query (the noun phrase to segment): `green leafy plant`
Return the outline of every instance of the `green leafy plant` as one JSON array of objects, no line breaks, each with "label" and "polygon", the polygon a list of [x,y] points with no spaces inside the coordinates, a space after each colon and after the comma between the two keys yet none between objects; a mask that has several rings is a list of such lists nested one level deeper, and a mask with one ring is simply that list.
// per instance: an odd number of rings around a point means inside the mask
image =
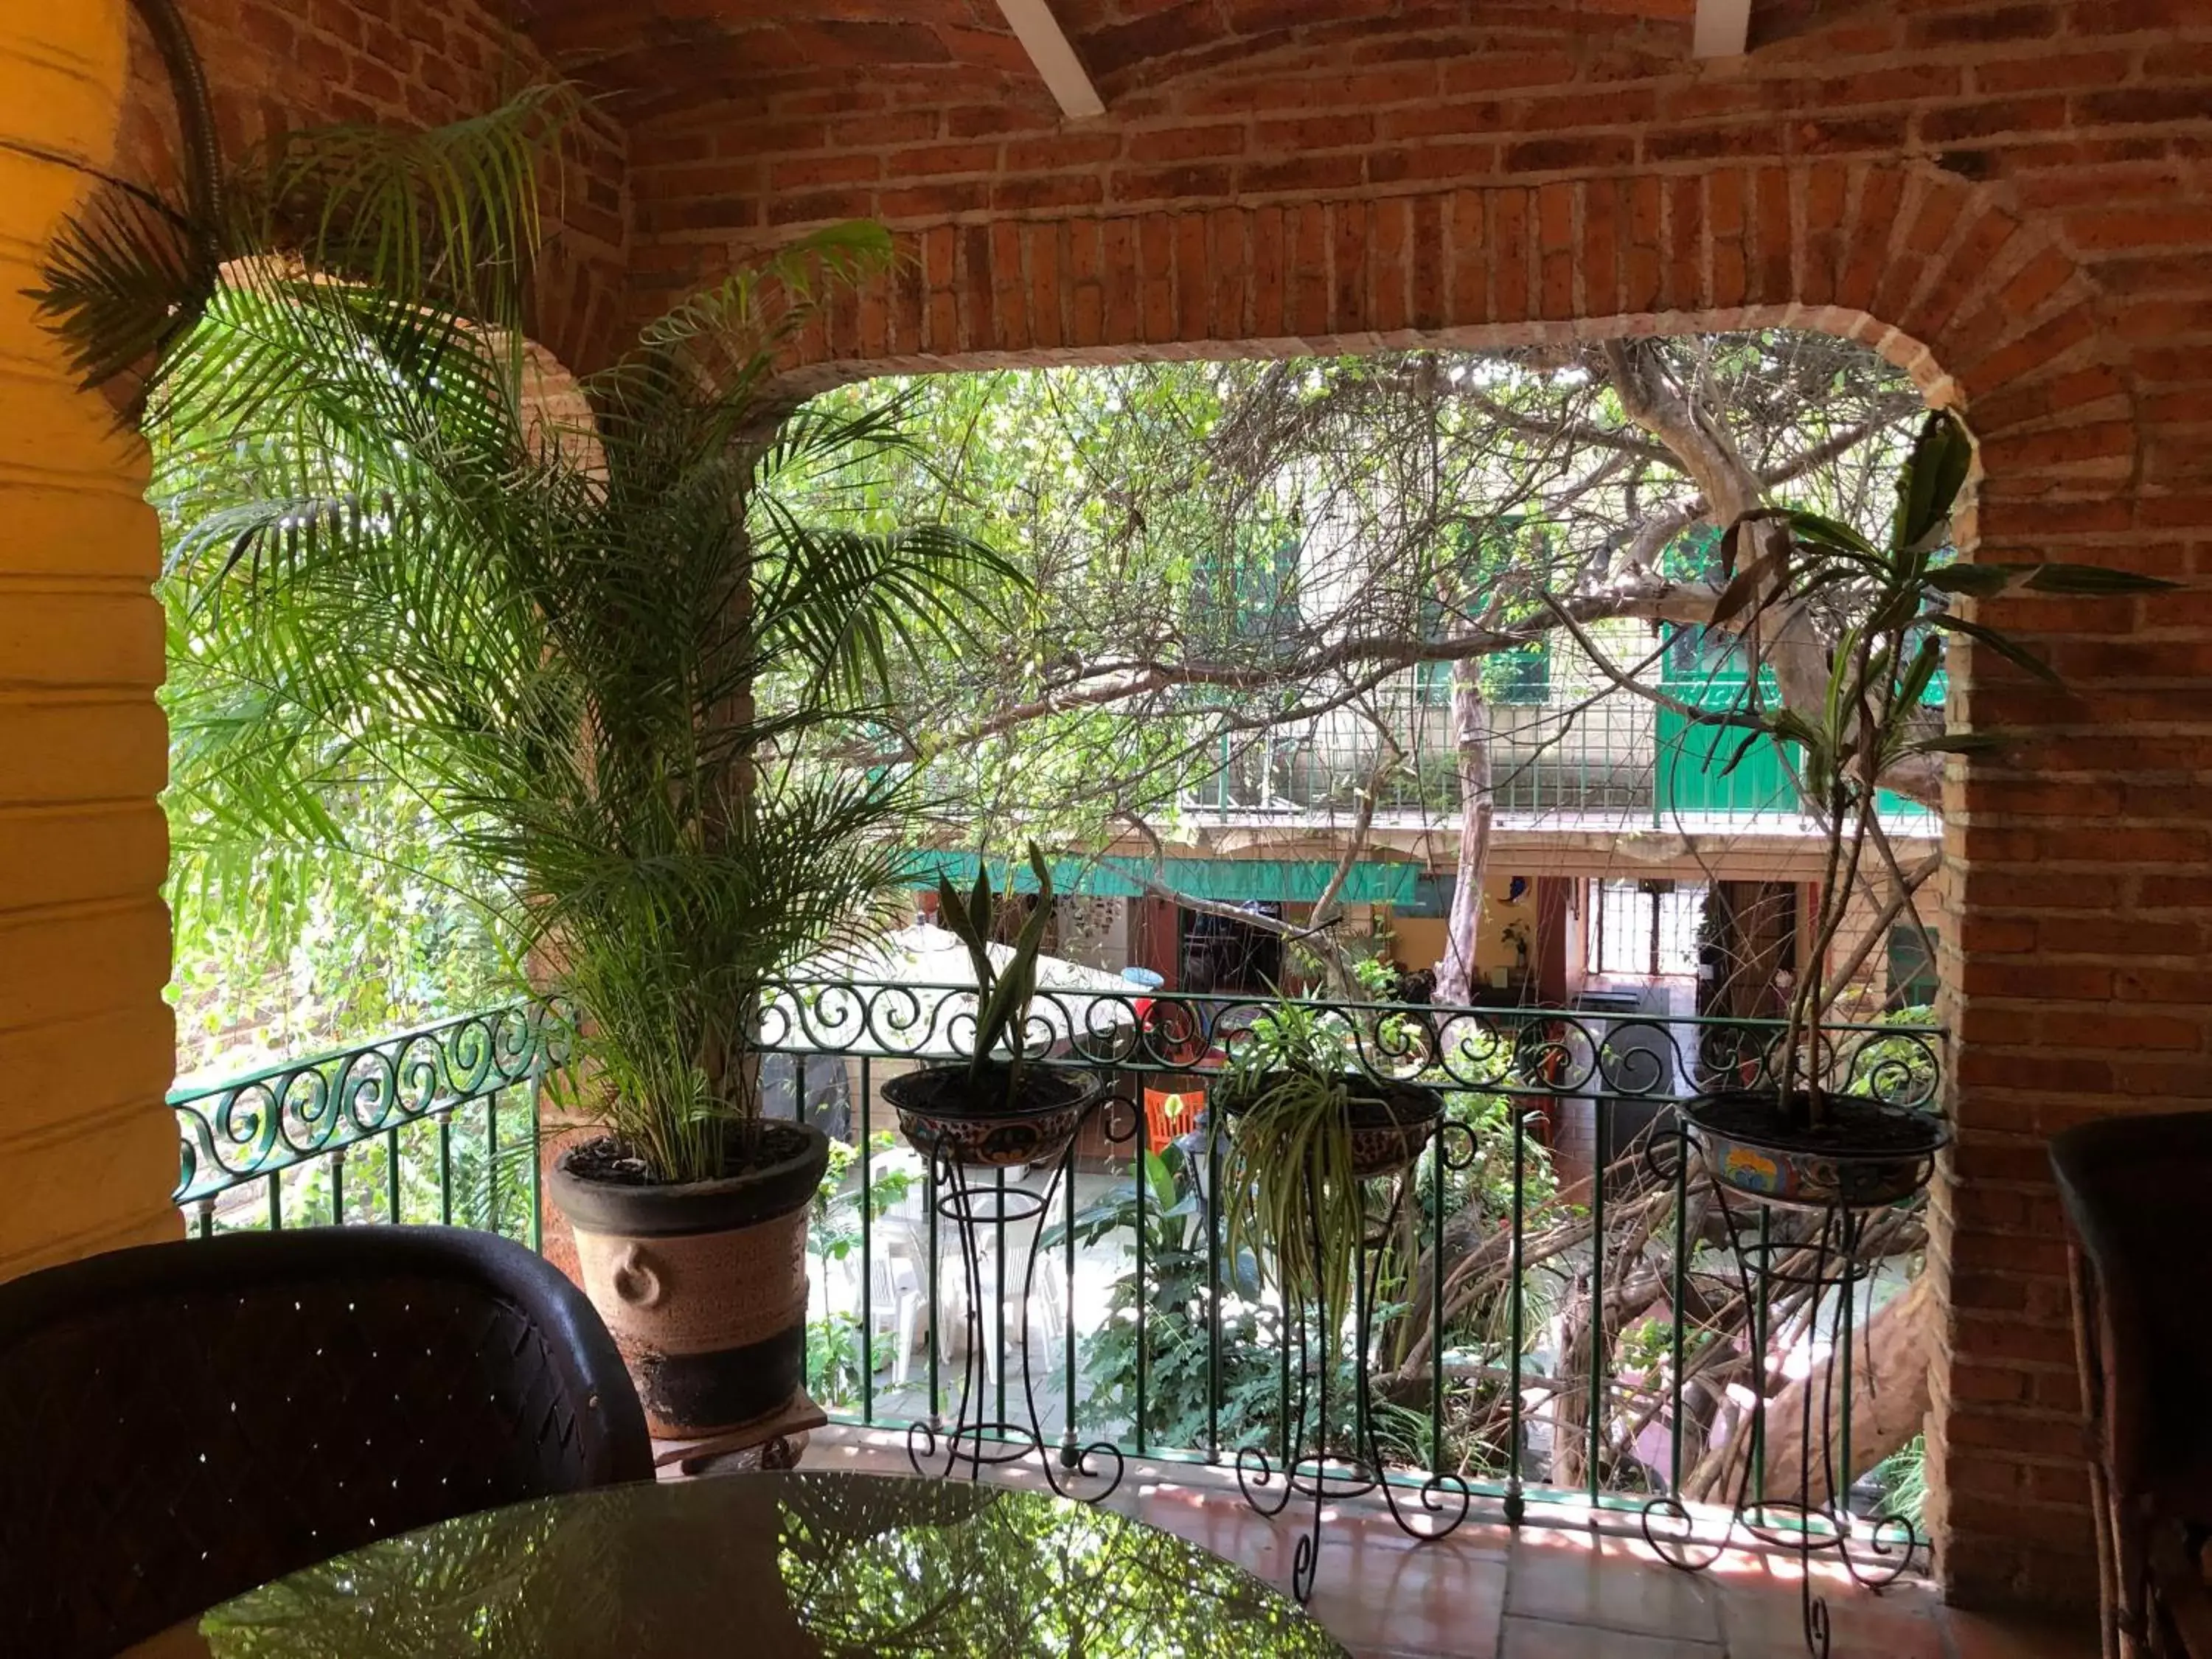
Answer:
[{"label": "green leafy plant", "polygon": [[1927,1494],[1925,1436],[1917,1436],[1877,1465],[1869,1477],[1881,1489],[1883,1510],[1910,1523],[1917,1532],[1922,1528]]},{"label": "green leafy plant", "polygon": [[[1224,1444],[1271,1443],[1279,1429],[1284,1409],[1277,1353],[1284,1333],[1279,1312],[1262,1300],[1259,1267],[1250,1252],[1219,1251],[1219,1285],[1212,1281],[1200,1179],[1206,1154],[1183,1141],[1139,1153],[1138,1167],[1077,1212],[1072,1226],[1078,1246],[1132,1249],[1141,1235],[1146,1273],[1141,1285],[1133,1268],[1115,1275],[1102,1325],[1082,1343],[1086,1406],[1133,1428],[1140,1420],[1149,1443],[1186,1449],[1206,1446],[1210,1424]],[[1218,1362],[1208,1367],[1209,1310],[1218,1296],[1220,1338]],[[1055,1223],[1044,1235],[1044,1249],[1064,1240],[1064,1226]]]},{"label": "green leafy plant", "polygon": [[1028,848],[1029,863],[1038,884],[1036,896],[1003,967],[992,957],[992,942],[1002,909],[1015,896],[1011,872],[1003,898],[994,893],[987,869],[979,867],[972,890],[964,900],[947,877],[939,878],[939,914],[941,921],[967,947],[976,983],[977,1009],[972,1052],[968,1069],[970,1087],[980,1096],[994,1073],[1002,1079],[1004,1100],[1010,1109],[1016,1103],[1028,1049],[1028,1023],[1037,981],[1037,958],[1052,916],[1054,890],[1048,865],[1041,849],[1033,842]]},{"label": "green leafy plant", "polygon": [[[825,1307],[823,1316],[808,1323],[806,1370],[809,1389],[817,1401],[826,1404],[848,1404],[861,1399],[866,1376],[884,1371],[894,1360],[895,1335],[887,1332],[868,1339],[856,1315]],[[825,1170],[817,1188],[809,1214],[809,1254],[824,1264],[850,1261],[861,1249],[866,1234],[862,1223],[863,1194],[857,1186],[848,1191],[845,1184],[860,1154],[852,1143],[832,1139]],[[866,1195],[866,1217],[871,1224],[882,1218],[905,1196],[915,1177],[903,1169],[876,1169]],[[870,1147],[878,1160],[895,1149],[897,1139],[887,1130],[870,1135]]]},{"label": "green leafy plant", "polygon": [[763,983],[793,959],[884,927],[907,871],[900,827],[918,804],[908,776],[841,763],[902,665],[962,641],[1016,579],[989,550],[941,525],[865,529],[834,512],[840,470],[904,442],[895,407],[788,410],[774,379],[778,355],[830,300],[887,269],[891,242],[881,227],[854,223],[818,232],[732,276],[647,327],[629,355],[580,382],[582,416],[546,409],[523,323],[544,160],[556,154],[563,96],[540,91],[474,125],[401,139],[350,129],[289,137],[233,173],[218,270],[184,256],[167,218],[120,210],[82,221],[55,252],[43,301],[88,377],[156,353],[144,381],[165,463],[181,648],[208,670],[178,736],[212,821],[243,842],[343,848],[346,792],[398,787],[421,803],[507,939],[582,1011],[580,1087],[641,1179],[684,1182],[744,1168],[762,1150],[757,1056],[749,1049]]},{"label": "green leafy plant", "polygon": [[[1259,1018],[1235,1049],[1212,1097],[1223,1109],[1209,1114],[1214,1133],[1223,1137],[1220,1199],[1231,1256],[1249,1251],[1287,1301],[1309,1302],[1340,1313],[1350,1307],[1350,1289],[1367,1225],[1365,1184],[1355,1174],[1349,1109],[1358,1077],[1349,1042],[1314,1007],[1284,1000]],[[1234,1132],[1223,1133],[1233,1115]]]},{"label": "green leafy plant", "polygon": [[[1806,971],[1793,986],[1776,1080],[1783,1115],[1819,1124],[1830,1115],[1818,1024],[1853,969],[1831,974],[1827,959],[1863,878],[1878,860],[1894,896],[1870,933],[1880,939],[1910,903],[1917,880],[1899,867],[1876,812],[1885,779],[1901,765],[1996,748],[1996,734],[1929,727],[1922,700],[1942,662],[1944,635],[1968,639],[2050,684],[2058,678],[2046,664],[1996,629],[1953,612],[1955,598],[1987,599],[2013,589],[2057,594],[2112,595],[2146,592],[2173,585],[2129,572],[2077,564],[1944,563],[1953,508],[1972,467],[1972,440],[1957,416],[1941,410],[1929,414],[1897,480],[1897,503],[1887,545],[1877,545],[1844,522],[1801,507],[1760,508],[1740,516],[1722,538],[1723,586],[1711,621],[1738,627],[1753,655],[1743,706],[1711,718],[1747,730],[1723,771],[1731,771],[1770,737],[1795,746],[1800,792],[1826,830],[1823,874]],[[1765,706],[1760,698],[1758,658],[1788,649],[1808,617],[1833,622],[1822,696],[1815,707]]]}]

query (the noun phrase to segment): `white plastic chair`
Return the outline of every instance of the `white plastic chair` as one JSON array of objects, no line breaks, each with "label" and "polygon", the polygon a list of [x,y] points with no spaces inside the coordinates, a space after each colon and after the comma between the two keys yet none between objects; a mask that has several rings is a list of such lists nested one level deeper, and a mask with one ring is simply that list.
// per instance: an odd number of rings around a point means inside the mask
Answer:
[{"label": "white plastic chair", "polygon": [[888,1328],[896,1336],[891,1372],[895,1387],[906,1384],[921,1328],[925,1295],[915,1266],[909,1259],[880,1252],[871,1263],[872,1324],[871,1345],[875,1335]]},{"label": "white plastic chair", "polygon": [[[868,1264],[869,1283],[867,1342],[872,1353],[877,1339],[888,1333],[896,1336],[892,1369],[895,1385],[903,1385],[919,1336],[926,1297],[912,1262],[880,1252]],[[850,1254],[833,1261],[832,1267],[838,1282],[838,1295],[830,1297],[824,1286],[824,1304],[858,1318],[862,1306],[858,1256]]]},{"label": "white plastic chair", "polygon": [[[1059,1249],[1048,1249],[1038,1253],[1028,1305],[1032,1374],[1042,1377],[1057,1365],[1067,1328],[1069,1294],[1064,1261]],[[1006,1310],[1006,1348],[1018,1356],[1023,1273],[1027,1270],[1027,1239],[1017,1244],[1010,1229],[1009,1249],[1012,1258],[1006,1281],[994,1284],[998,1253],[987,1244],[980,1261],[987,1302],[995,1289]],[[986,1376],[997,1380],[1003,1358],[995,1328],[986,1315]]]}]

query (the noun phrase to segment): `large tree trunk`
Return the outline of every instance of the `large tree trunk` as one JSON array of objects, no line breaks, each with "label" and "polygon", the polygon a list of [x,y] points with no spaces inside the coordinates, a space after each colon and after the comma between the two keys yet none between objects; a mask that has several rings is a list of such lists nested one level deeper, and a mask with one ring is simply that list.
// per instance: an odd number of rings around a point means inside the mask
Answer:
[{"label": "large tree trunk", "polygon": [[[1875,1315],[1852,1355],[1850,1468],[1840,1472],[1846,1486],[1907,1443],[1921,1429],[1929,1405],[1929,1366],[1938,1310],[1930,1276],[1924,1273]],[[1821,1427],[1821,1370],[1818,1366],[1810,1380],[1793,1380],[1771,1398],[1767,1406],[1763,1496],[1778,1500],[1797,1498],[1802,1471],[1808,1501],[1820,1504],[1830,1496]],[[1731,1443],[1708,1455],[1684,1482],[1689,1496],[1718,1502],[1732,1499],[1748,1449],[1748,1432],[1740,1432]],[[1843,1397],[1839,1377],[1828,1405],[1827,1446],[1840,1458]],[[1808,1421],[1812,1434],[1810,1468],[1806,1468],[1808,1386],[1814,1390]]]},{"label": "large tree trunk", "polygon": [[1461,804],[1461,823],[1455,890],[1449,920],[1445,955],[1439,964],[1436,1000],[1447,1006],[1465,1006],[1471,1000],[1486,872],[1494,815],[1494,796],[1490,752],[1491,728],[1486,702],[1480,684],[1480,662],[1471,659],[1456,666],[1452,705]]},{"label": "large tree trunk", "polygon": [[[1650,341],[1614,340],[1603,347],[1608,380],[1626,415],[1671,453],[1704,492],[1710,523],[1723,528],[1762,503],[1765,486],[1735,443],[1717,390],[1707,383],[1684,392],[1670,383],[1661,353]],[[1796,605],[1759,615],[1753,625],[1760,635],[1760,654],[1774,669],[1785,705],[1802,709],[1818,708],[1826,694],[1827,671],[1825,649],[1805,606]],[[1635,550],[1638,556],[1656,559],[1656,546]],[[1741,562],[1748,562],[1753,548],[1746,547]]]}]

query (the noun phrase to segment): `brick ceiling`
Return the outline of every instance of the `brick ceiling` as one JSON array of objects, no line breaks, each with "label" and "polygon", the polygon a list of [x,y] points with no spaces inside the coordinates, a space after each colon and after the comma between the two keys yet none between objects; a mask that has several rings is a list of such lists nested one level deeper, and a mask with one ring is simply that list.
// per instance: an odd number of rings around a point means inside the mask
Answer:
[{"label": "brick ceiling", "polygon": [[[562,69],[607,94],[631,119],[735,104],[761,113],[795,97],[849,87],[903,82],[945,97],[1036,94],[1036,71],[993,0],[525,0],[528,29]],[[1696,0],[1052,0],[1053,10],[1110,106],[1115,94],[1241,57],[1401,34],[1414,51],[1421,33],[1443,30],[1504,30],[1525,41],[1531,33],[1620,33],[1661,21],[1686,35]],[[1808,0],[1761,0],[1774,10],[1802,10]]]}]

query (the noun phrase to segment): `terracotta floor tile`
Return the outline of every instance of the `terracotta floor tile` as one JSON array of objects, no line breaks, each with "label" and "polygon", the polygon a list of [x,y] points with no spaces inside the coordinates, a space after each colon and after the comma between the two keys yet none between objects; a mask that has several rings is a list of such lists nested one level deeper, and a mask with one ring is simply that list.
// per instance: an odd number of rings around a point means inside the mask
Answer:
[{"label": "terracotta floor tile", "polygon": [[1554,1549],[1517,1549],[1512,1556],[1506,1607],[1510,1615],[1578,1624],[1714,1644],[1720,1641],[1717,1589],[1705,1578],[1597,1551],[1574,1554]]},{"label": "terracotta floor tile", "polygon": [[[1948,1659],[1940,1618],[1935,1609],[1919,1605],[1901,1606],[1869,1595],[1827,1596],[1831,1659]],[[1803,1655],[1803,1613],[1796,1587],[1778,1585],[1762,1591],[1729,1586],[1722,1589],[1719,1606],[1723,1637],[1731,1659],[1761,1659],[1762,1656]]]},{"label": "terracotta floor tile", "polygon": [[2094,1619],[2085,1615],[2045,1619],[2002,1619],[1949,1610],[1945,1616],[1956,1659],[2094,1659],[2100,1649]]},{"label": "terracotta floor tile", "polygon": [[1559,1623],[1509,1615],[1505,1620],[1499,1659],[1722,1659],[1722,1650],[1716,1644],[1584,1625]]},{"label": "terracotta floor tile", "polygon": [[1489,1659],[1495,1653],[1506,1595],[1506,1564],[1458,1553],[1447,1543],[1427,1549],[1363,1550],[1325,1541],[1310,1610],[1340,1640],[1353,1648],[1398,1649],[1419,1653]]}]

